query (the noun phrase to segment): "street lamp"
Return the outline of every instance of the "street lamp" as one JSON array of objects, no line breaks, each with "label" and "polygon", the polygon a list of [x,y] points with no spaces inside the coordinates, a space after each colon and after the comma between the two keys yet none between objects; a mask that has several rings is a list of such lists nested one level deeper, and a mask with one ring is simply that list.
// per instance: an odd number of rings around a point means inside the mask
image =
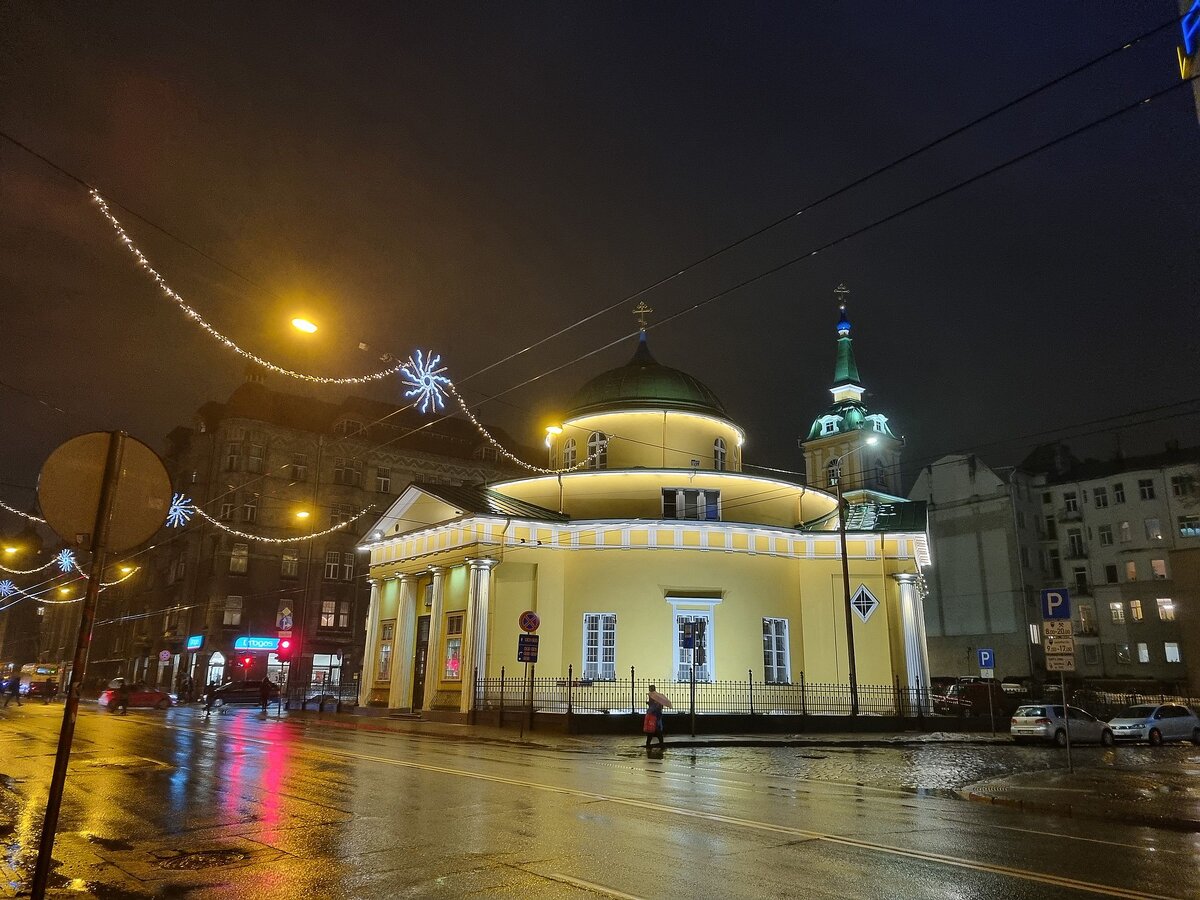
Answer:
[{"label": "street lamp", "polygon": [[314,333],[318,330],[318,326],[309,320],[302,317],[296,317],[291,320],[292,326],[298,330],[308,334]]},{"label": "street lamp", "polygon": [[546,432],[545,445],[548,451],[548,467],[555,468],[554,451],[555,438],[562,433],[562,427],[555,425],[546,426]]},{"label": "street lamp", "polygon": [[874,436],[868,436],[864,443],[832,459],[830,464],[836,473],[835,485],[838,508],[838,517],[840,550],[843,580],[846,628],[847,633],[848,669],[851,698],[851,714],[856,717],[859,713],[859,699],[857,679],[852,609],[846,538],[846,507],[843,499],[842,486],[842,464],[844,460],[865,447],[875,445],[879,440]]}]

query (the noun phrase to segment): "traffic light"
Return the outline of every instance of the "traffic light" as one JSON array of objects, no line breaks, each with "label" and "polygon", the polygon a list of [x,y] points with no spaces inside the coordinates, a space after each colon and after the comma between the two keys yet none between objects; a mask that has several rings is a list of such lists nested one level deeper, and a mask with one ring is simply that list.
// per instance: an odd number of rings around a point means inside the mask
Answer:
[{"label": "traffic light", "polygon": [[292,654],[292,645],[291,640],[287,638],[282,638],[279,642],[276,653],[277,659],[281,662],[290,662]]},{"label": "traffic light", "polygon": [[252,662],[252,656],[246,656],[242,658],[241,663],[242,667],[248,670],[250,669]]}]

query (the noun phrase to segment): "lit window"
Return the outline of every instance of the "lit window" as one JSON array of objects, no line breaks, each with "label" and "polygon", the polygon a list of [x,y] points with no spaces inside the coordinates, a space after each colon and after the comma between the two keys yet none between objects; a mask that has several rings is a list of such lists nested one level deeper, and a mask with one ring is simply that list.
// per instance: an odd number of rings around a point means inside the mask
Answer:
[{"label": "lit window", "polygon": [[1119,538],[1120,542],[1126,543],[1131,541],[1131,529],[1129,521],[1121,521],[1118,526]]},{"label": "lit window", "polygon": [[788,620],[780,618],[762,618],[763,641],[764,679],[767,683],[784,684],[790,683],[790,667],[788,637]]},{"label": "lit window", "polygon": [[607,447],[608,437],[602,432],[592,432],[589,437],[587,446],[588,454],[587,468],[599,470],[607,468]]},{"label": "lit window", "polygon": [[1181,656],[1178,642],[1164,642],[1165,661],[1168,663],[1181,663]]},{"label": "lit window", "polygon": [[[707,682],[712,680],[711,657],[711,621],[707,612],[690,612],[676,614],[676,681],[690,681],[694,663],[696,682]],[[693,646],[688,648],[689,639]]]},{"label": "lit window", "polygon": [[390,679],[390,666],[393,646],[395,622],[383,622],[380,627],[380,642],[378,652],[376,681],[385,681]]},{"label": "lit window", "polygon": [[327,551],[325,564],[324,577],[327,580],[336,580],[340,574],[341,554],[339,551]]},{"label": "lit window", "polygon": [[680,519],[714,521],[720,521],[720,491],[710,490],[675,488],[662,488],[663,515],[664,519]]},{"label": "lit window", "polygon": [[1147,644],[1139,642],[1137,645],[1137,650],[1138,662],[1141,664],[1149,663],[1149,653]]},{"label": "lit window", "polygon": [[1090,605],[1083,604],[1079,605],[1080,634],[1085,635],[1093,635],[1097,634],[1097,627],[1094,610]]},{"label": "lit window", "polygon": [[1109,604],[1111,621],[1116,624],[1122,624],[1126,621],[1124,605],[1122,602],[1114,602]]},{"label": "lit window", "polygon": [[241,624],[243,607],[243,598],[240,596],[227,596],[224,607],[223,614],[223,624],[227,626],[237,626]]},{"label": "lit window", "polygon": [[1137,567],[1135,561],[1127,561],[1125,564],[1125,574],[1126,580],[1131,582],[1137,580]]},{"label": "lit window", "polygon": [[338,618],[337,627],[340,629],[348,629],[350,625],[351,605],[351,601],[340,601],[338,611]]},{"label": "lit window", "polygon": [[1157,580],[1164,580],[1167,578],[1166,563],[1164,559],[1151,559],[1152,577]]},{"label": "lit window", "polygon": [[1142,500],[1150,500],[1155,499],[1155,489],[1153,479],[1139,479],[1138,483],[1139,491],[1139,495]]},{"label": "lit window", "polygon": [[342,578],[348,581],[354,579],[354,556],[353,552],[342,552]]},{"label": "lit window", "polygon": [[1169,598],[1159,598],[1156,602],[1159,619],[1163,621],[1175,621],[1176,617],[1176,612],[1173,600]]},{"label": "lit window", "polygon": [[829,487],[835,487],[838,483],[840,471],[840,459],[834,459],[829,462],[826,469],[827,475],[827,483]]},{"label": "lit window", "polygon": [[584,617],[583,652],[583,677],[595,680],[615,680],[615,647],[616,613],[585,613]]},{"label": "lit window", "polygon": [[1141,622],[1143,618],[1142,604],[1140,600],[1129,600],[1129,614],[1132,621],[1137,622]]},{"label": "lit window", "polygon": [[322,600],[319,622],[319,627],[324,628],[334,628],[336,612],[336,601],[332,600]]},{"label": "lit window", "polygon": [[464,614],[452,614],[446,617],[446,637],[445,650],[443,658],[443,678],[453,680],[462,679],[461,665],[462,639],[464,619]]},{"label": "lit window", "polygon": [[563,449],[563,459],[562,464],[563,468],[568,469],[574,468],[577,463],[577,445],[574,438],[569,438],[564,442]]},{"label": "lit window", "polygon": [[1200,537],[1200,515],[1185,515],[1177,517],[1178,532],[1180,537]]},{"label": "lit window", "polygon": [[286,577],[298,577],[298,571],[299,551],[295,549],[285,549],[282,551],[281,564],[281,576]]},{"label": "lit window", "polygon": [[723,438],[717,437],[714,442],[713,449],[714,469],[718,471],[722,471],[726,469],[726,444]]},{"label": "lit window", "polygon": [[1040,626],[1036,623],[1030,623],[1028,627],[1031,644],[1037,646],[1041,644]]},{"label": "lit window", "polygon": [[234,543],[231,550],[229,571],[233,574],[245,574],[248,569],[249,545],[245,543]]}]

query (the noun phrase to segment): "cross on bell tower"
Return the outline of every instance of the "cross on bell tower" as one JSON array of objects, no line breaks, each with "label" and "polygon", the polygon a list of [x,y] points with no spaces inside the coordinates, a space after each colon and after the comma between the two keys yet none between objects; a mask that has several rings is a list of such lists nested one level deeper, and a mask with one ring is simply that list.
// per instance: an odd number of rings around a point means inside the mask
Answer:
[{"label": "cross on bell tower", "polygon": [[654,311],[644,301],[640,301],[634,309],[633,313],[638,319],[640,331],[644,333],[646,329],[646,316]]}]

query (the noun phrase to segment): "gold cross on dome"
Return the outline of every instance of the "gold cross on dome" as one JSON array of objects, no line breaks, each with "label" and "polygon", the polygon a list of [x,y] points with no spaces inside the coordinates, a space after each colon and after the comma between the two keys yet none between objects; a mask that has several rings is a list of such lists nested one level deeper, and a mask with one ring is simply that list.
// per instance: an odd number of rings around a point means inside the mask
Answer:
[{"label": "gold cross on dome", "polygon": [[644,301],[640,301],[634,309],[633,314],[638,317],[640,330],[645,331],[646,325],[646,318],[647,314],[652,313],[653,309],[647,305]]},{"label": "gold cross on dome", "polygon": [[834,289],[834,292],[837,297],[839,305],[844,308],[846,304],[846,299],[849,295],[850,291],[843,282]]}]

